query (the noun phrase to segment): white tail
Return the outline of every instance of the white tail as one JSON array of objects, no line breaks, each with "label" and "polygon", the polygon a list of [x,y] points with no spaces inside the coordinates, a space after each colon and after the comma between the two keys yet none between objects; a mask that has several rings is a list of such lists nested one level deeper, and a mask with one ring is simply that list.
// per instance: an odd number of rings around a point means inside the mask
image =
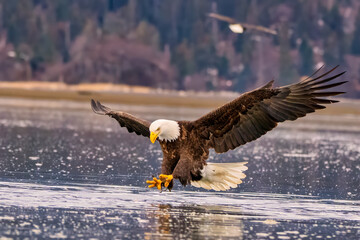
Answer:
[{"label": "white tail", "polygon": [[247,176],[242,172],[247,171],[248,167],[244,165],[248,162],[240,162],[238,163],[209,163],[205,166],[201,172],[202,178],[198,181],[191,181],[191,185],[195,187],[201,187],[209,190],[212,189],[216,191],[225,191],[231,188],[237,187],[237,185],[242,183],[242,180]]}]

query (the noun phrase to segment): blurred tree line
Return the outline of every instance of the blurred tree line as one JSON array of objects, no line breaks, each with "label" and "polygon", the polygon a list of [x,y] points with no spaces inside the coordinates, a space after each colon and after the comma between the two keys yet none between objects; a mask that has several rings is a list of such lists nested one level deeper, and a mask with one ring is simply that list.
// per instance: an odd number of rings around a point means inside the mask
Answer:
[{"label": "blurred tree line", "polygon": [[[147,46],[160,52],[169,52],[171,64],[176,70],[173,80],[177,89],[197,89],[201,90],[226,89],[241,91],[264,83],[274,77],[279,79],[278,84],[294,82],[297,77],[310,74],[320,65],[352,64],[353,60],[347,62],[346,56],[350,55],[357,60],[360,55],[360,15],[358,11],[360,7],[357,0],[335,1],[309,0],[269,0],[265,1],[255,0],[170,0],[19,0],[0,0],[0,28],[2,33],[6,32],[7,42],[13,45],[17,58],[21,55],[26,56],[33,73],[45,71],[48,66],[57,63],[66,64],[75,60],[71,50],[76,39],[89,31],[90,26],[95,26],[92,34],[87,34],[88,38],[111,35]],[[235,18],[239,21],[271,27],[278,31],[278,36],[270,36],[263,33],[249,32],[239,35],[232,33],[226,23],[207,18],[208,12],[215,12]],[[197,81],[205,84],[195,85]],[[356,74],[360,76],[360,68]]]}]

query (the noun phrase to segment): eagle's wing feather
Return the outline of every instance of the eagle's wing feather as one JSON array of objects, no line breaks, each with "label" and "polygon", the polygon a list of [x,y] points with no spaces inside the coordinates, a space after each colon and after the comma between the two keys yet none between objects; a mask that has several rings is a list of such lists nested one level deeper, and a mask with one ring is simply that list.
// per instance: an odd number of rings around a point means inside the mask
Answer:
[{"label": "eagle's wing feather", "polygon": [[201,137],[208,139],[208,146],[215,149],[216,152],[222,153],[256,139],[277,126],[277,122],[282,122],[286,120],[294,120],[318,109],[326,108],[322,104],[328,104],[338,102],[334,100],[324,99],[320,98],[337,95],[344,92],[318,91],[325,89],[336,87],[346,82],[328,83],[346,72],[343,72],[330,77],[324,78],[338,67],[336,67],[316,78],[312,78],[314,74],[306,79],[295,84],[290,85],[277,88],[272,88],[272,81],[262,87],[247,93],[243,94],[238,98],[207,114],[193,122],[195,128]]},{"label": "eagle's wing feather", "polygon": [[119,123],[121,127],[126,127],[129,132],[134,132],[138,135],[141,135],[145,137],[150,137],[150,133],[149,129],[150,123],[147,121],[136,117],[128,113],[119,111],[114,111],[107,107],[103,105],[98,101],[93,101],[95,100],[91,99],[91,106],[93,111],[98,114],[103,115],[107,115],[117,120]]},{"label": "eagle's wing feather", "polygon": [[247,29],[250,29],[264,32],[269,33],[275,35],[277,35],[277,32],[275,30],[265,27],[259,25],[255,25],[244,23],[239,23],[241,22],[237,23],[240,24]]},{"label": "eagle's wing feather", "polygon": [[231,24],[234,24],[238,22],[235,19],[222,15],[215,13],[209,13],[208,15],[209,17],[217,19],[223,21],[227,22]]}]

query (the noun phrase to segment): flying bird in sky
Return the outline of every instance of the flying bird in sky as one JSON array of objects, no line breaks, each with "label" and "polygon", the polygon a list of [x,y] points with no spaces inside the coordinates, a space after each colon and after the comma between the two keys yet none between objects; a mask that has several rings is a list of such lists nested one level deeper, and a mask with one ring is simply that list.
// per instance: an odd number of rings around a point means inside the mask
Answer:
[{"label": "flying bird in sky", "polygon": [[160,190],[164,187],[171,190],[173,186],[173,180],[178,179],[184,186],[190,184],[196,187],[221,191],[237,187],[245,177],[244,171],[247,170],[246,162],[230,163],[213,163],[207,162],[210,149],[214,149],[216,153],[224,153],[254,140],[276,127],[278,123],[288,120],[295,120],[319,109],[325,108],[324,104],[331,104],[339,101],[322,98],[344,93],[342,92],[327,90],[345,83],[345,81],[329,83],[345,73],[343,72],[329,76],[338,67],[336,67],[318,76],[321,68],[309,77],[295,84],[274,88],[273,80],[259,88],[241,95],[232,101],[214,110],[194,121],[179,121],[160,119],[151,123],[125,112],[114,111],[97,101],[91,100],[91,105],[94,112],[103,115],[107,115],[118,121],[121,127],[125,127],[129,131],[150,139],[152,143],[159,142],[163,153],[163,161],[159,178],[154,177],[153,180],[147,181],[150,187],[156,187]]},{"label": "flying bird in sky", "polygon": [[275,35],[277,35],[277,33],[275,30],[261,26],[248,24],[246,23],[241,23],[234,19],[226,16],[215,13],[209,13],[208,16],[219,20],[224,21],[229,23],[229,27],[232,32],[237,33],[243,33],[247,30],[254,30],[263,32]]}]

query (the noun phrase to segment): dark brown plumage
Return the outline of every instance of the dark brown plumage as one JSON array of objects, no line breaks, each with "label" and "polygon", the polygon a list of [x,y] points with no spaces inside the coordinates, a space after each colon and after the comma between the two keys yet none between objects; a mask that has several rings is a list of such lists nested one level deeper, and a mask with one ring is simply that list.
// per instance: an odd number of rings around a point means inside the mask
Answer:
[{"label": "dark brown plumage", "polygon": [[103,115],[107,115],[117,120],[119,123],[121,127],[126,127],[129,133],[135,132],[137,135],[141,135],[145,137],[150,137],[150,133],[149,129],[150,123],[147,121],[136,117],[130,114],[124,112],[118,111],[113,111],[109,108],[104,106],[98,101],[95,102],[92,98],[91,103],[91,105],[93,110],[96,114]]},{"label": "dark brown plumage", "polygon": [[[321,91],[344,84],[345,81],[330,83],[334,79],[344,74],[344,72],[327,77],[336,67],[318,77],[314,77],[320,70],[316,71],[313,75],[297,83],[277,88],[272,87],[273,81],[259,88],[241,95],[234,100],[216,109],[194,121],[178,121],[179,135],[174,141],[170,141],[158,139],[163,152],[162,174],[172,176],[168,188],[171,189],[173,184],[172,177],[179,180],[184,185],[191,184],[209,189],[224,190],[235,186],[241,182],[237,182],[233,179],[221,181],[221,178],[231,177],[242,172],[238,169],[247,169],[242,165],[233,165],[237,170],[232,172],[229,165],[224,164],[217,166],[211,164],[212,173],[205,169],[210,147],[214,148],[217,153],[223,153],[254,140],[276,127],[278,123],[287,120],[295,120],[319,109],[325,108],[324,104],[331,104],[339,101],[326,99],[322,97],[333,96],[344,93],[335,91]],[[126,127],[128,131],[151,138],[151,123],[126,113],[113,111],[92,99],[91,104],[95,113],[111,116],[117,120],[122,127]],[[220,173],[216,176],[211,175],[215,170]],[[154,128],[160,132],[162,126]]]}]

